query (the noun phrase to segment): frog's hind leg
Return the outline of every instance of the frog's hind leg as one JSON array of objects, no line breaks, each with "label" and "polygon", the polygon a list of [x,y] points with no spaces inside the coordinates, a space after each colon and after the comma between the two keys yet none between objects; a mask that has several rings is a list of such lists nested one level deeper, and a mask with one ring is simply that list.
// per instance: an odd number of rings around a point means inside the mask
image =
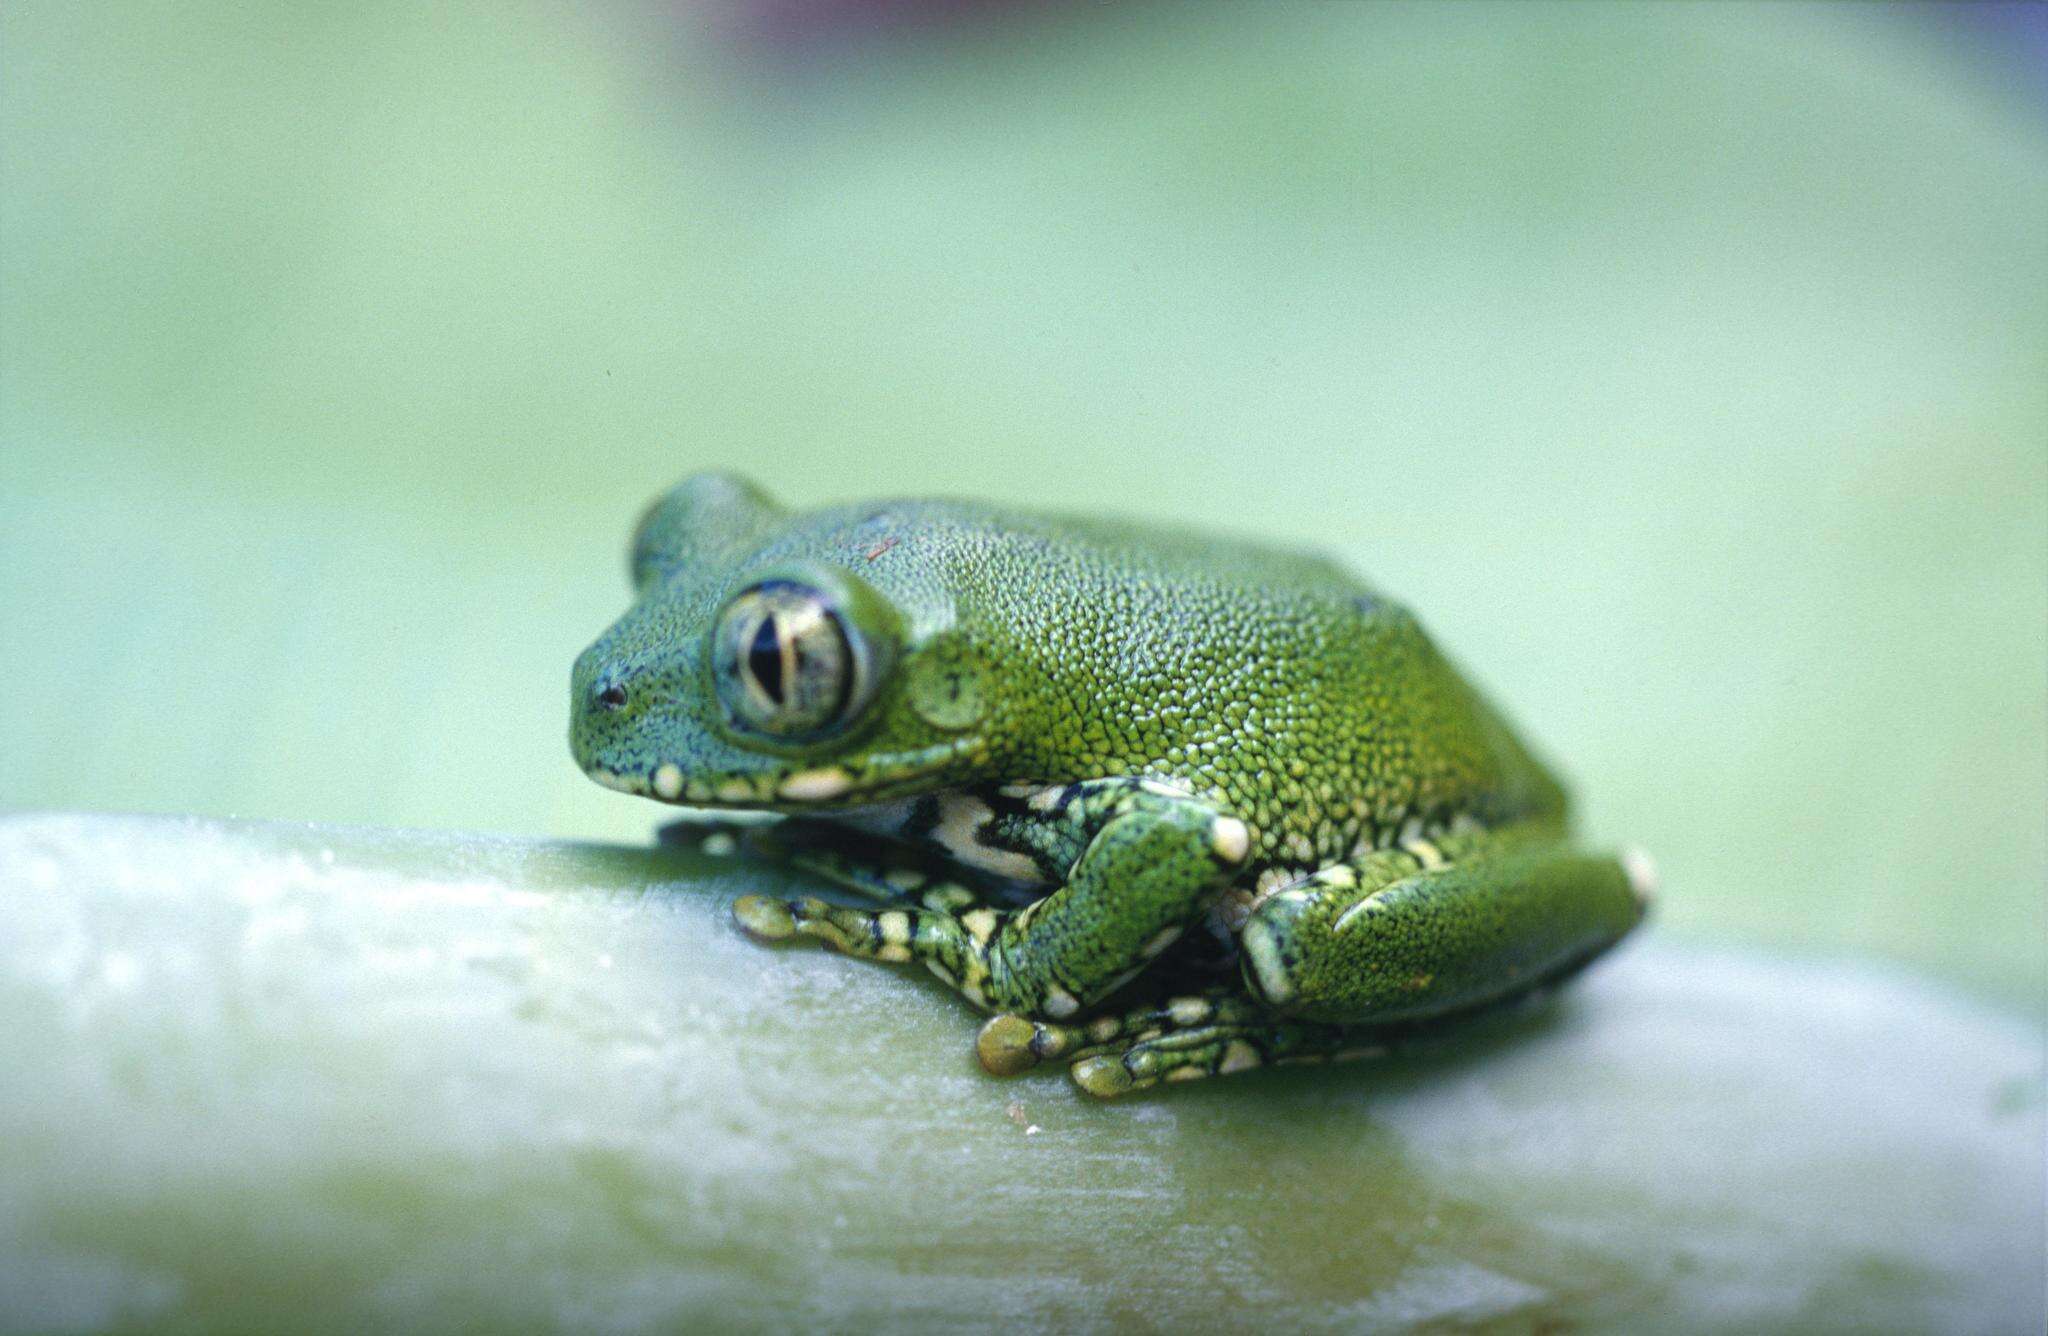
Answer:
[{"label": "frog's hind leg", "polygon": [[1531,834],[1480,832],[1430,842],[1419,839],[1320,871],[1282,888],[1257,905],[1241,936],[1248,996],[1223,990],[1073,1027],[1034,1026],[1028,1035],[1000,1016],[984,1028],[984,1047],[1067,1059],[1077,1086],[1105,1099],[1163,1082],[1178,1082],[1266,1066],[1383,1056],[1413,1037],[1559,982],[1607,949],[1641,919],[1645,874],[1610,859],[1580,855]]},{"label": "frog's hind leg", "polygon": [[1281,1017],[1344,1024],[1384,1024],[1449,1016],[1510,1000],[1565,977],[1613,945],[1641,921],[1648,894],[1644,876],[1614,859],[1579,854],[1539,832],[1509,831],[1448,837],[1439,844],[1419,839],[1317,872],[1276,891],[1258,904],[1240,932],[1245,982],[1255,998]]}]

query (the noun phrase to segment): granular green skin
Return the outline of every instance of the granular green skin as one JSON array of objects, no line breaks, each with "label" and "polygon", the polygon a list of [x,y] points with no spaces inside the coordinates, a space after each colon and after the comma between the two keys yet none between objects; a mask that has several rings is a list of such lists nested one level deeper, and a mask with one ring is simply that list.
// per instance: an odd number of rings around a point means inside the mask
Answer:
[{"label": "granular green skin", "polygon": [[1322,559],[1128,523],[1040,516],[967,502],[895,500],[793,515],[739,479],[702,474],[673,489],[643,519],[631,556],[638,601],[575,665],[571,740],[578,764],[607,786],[700,808],[768,810],[790,818],[767,830],[697,815],[683,838],[801,862],[879,904],[874,910],[743,897],[734,912],[758,937],[814,936],[852,955],[922,962],[991,1012],[978,1048],[991,1070],[1014,1071],[1057,1056],[1098,1095],[1278,1061],[1339,1057],[1414,1027],[1512,998],[1568,974],[1620,938],[1641,918],[1644,876],[1568,847],[1564,792],[1432,645],[1412,616]]}]

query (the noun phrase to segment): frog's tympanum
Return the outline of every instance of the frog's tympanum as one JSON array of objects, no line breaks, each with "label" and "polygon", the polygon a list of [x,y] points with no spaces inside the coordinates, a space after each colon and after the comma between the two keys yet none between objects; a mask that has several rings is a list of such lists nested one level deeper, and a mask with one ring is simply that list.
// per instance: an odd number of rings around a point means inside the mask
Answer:
[{"label": "frog's tympanum", "polygon": [[[895,501],[792,514],[742,479],[701,474],[663,496],[640,523],[629,558],[638,601],[574,665],[572,742],[575,759],[599,784],[700,810],[669,835],[712,851],[745,848],[819,874],[873,906],[742,896],[732,911],[758,939],[815,938],[848,955],[922,965],[987,1013],[977,1050],[989,1071],[1007,1074],[1056,1058],[1094,1095],[1277,1063],[1375,1052],[1393,1038],[1548,988],[1618,942],[1644,915],[1647,863],[1584,852],[1569,843],[1565,793],[1403,609],[1324,560],[1199,534],[960,502]],[[732,811],[780,814],[779,822],[721,816]]]}]

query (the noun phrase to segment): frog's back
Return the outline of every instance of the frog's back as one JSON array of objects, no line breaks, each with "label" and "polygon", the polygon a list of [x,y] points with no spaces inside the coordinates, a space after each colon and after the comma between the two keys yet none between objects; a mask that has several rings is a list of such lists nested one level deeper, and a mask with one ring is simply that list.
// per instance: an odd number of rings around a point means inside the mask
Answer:
[{"label": "frog's back", "polygon": [[1012,678],[995,731],[1014,770],[1051,783],[1124,774],[1151,775],[1216,797],[1253,825],[1268,861],[1308,865],[1388,840],[1416,823],[1429,830],[1462,817],[1486,822],[1563,817],[1562,792],[1490,708],[1439,654],[1411,615],[1323,557],[1169,527],[1011,511],[968,501],[874,503],[816,517],[841,534],[834,548],[861,552],[863,573],[933,630],[962,628]]},{"label": "frog's back", "polygon": [[964,499],[880,501],[842,507],[808,516],[795,537],[809,547],[891,551],[904,544],[903,558],[918,554],[912,565],[938,565],[957,576],[998,574],[1026,567],[1079,579],[1090,587],[1121,580],[1145,580],[1190,586],[1219,585],[1269,589],[1317,589],[1356,596],[1367,592],[1351,574],[1321,555],[1168,525],[1013,509]]}]

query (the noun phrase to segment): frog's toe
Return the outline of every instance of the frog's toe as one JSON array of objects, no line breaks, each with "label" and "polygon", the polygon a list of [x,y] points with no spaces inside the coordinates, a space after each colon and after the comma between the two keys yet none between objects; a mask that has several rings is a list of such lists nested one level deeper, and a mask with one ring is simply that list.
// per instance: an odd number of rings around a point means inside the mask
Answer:
[{"label": "frog's toe", "polygon": [[1012,1013],[995,1016],[984,1025],[977,1038],[977,1053],[985,1069],[996,1075],[1012,1075],[1028,1070],[1043,1061],[1069,1056],[1089,1042],[1089,1029],[1036,1020],[1027,1016]]},{"label": "frog's toe", "polygon": [[1007,1076],[1022,1073],[1037,1065],[1043,1056],[1037,1043],[1040,1027],[1025,1017],[1013,1014],[994,1016],[982,1026],[976,1041],[977,1056],[985,1070],[994,1075]]},{"label": "frog's toe", "polygon": [[1086,1093],[1101,1099],[1115,1098],[1136,1088],[1138,1084],[1120,1056],[1102,1055],[1080,1059],[1071,1065],[1068,1072],[1076,1085]]},{"label": "frog's toe", "polygon": [[788,905],[779,900],[756,894],[749,894],[738,897],[732,904],[733,917],[742,929],[757,940],[768,941],[782,941],[794,936],[798,931],[795,919]]}]

